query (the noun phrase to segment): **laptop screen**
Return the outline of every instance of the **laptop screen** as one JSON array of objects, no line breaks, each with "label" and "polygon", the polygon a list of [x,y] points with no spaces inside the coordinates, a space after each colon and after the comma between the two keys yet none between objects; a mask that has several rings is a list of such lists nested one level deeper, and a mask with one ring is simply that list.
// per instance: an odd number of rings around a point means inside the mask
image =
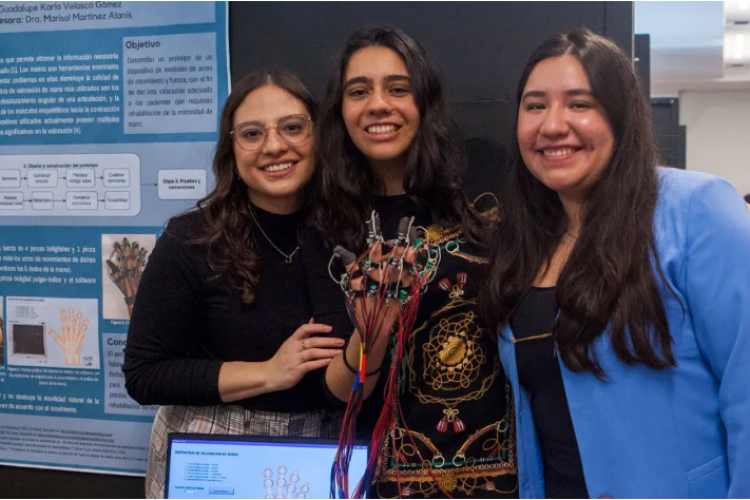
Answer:
[{"label": "laptop screen", "polygon": [[[293,438],[274,438],[247,436],[226,436],[195,434],[170,434],[165,493],[166,498],[300,498],[329,498],[331,469],[337,448],[336,440]],[[368,456],[368,446],[363,442],[358,442],[353,450],[349,470],[351,491],[365,472]]]}]

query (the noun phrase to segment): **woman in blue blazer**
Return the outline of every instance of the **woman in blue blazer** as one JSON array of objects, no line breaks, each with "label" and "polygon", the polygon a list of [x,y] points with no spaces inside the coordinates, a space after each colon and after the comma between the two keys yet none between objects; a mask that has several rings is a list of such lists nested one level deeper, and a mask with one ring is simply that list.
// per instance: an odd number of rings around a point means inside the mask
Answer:
[{"label": "woman in blue blazer", "polygon": [[750,497],[750,215],[741,197],[726,181],[709,175],[658,167],[647,106],[629,58],[612,42],[585,29],[543,41],[526,65],[518,89],[518,117],[508,177],[504,186],[492,261],[483,299],[484,316],[500,327],[499,344],[502,361],[515,393],[521,498],[630,497],[691,498]]}]

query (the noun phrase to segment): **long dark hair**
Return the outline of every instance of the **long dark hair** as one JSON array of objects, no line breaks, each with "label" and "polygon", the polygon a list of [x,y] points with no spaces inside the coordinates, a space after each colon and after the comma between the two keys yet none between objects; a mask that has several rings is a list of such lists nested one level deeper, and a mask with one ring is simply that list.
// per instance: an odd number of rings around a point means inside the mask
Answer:
[{"label": "long dark hair", "polygon": [[[584,205],[580,235],[558,279],[557,296],[561,311],[553,332],[562,361],[573,372],[591,371],[600,377],[604,376],[595,347],[596,340],[609,328],[612,348],[621,361],[629,365],[641,363],[656,370],[675,365],[667,319],[652,262],[656,264],[658,277],[667,285],[658,261],[653,222],[658,195],[657,156],[651,130],[649,110],[630,60],[613,42],[588,30],[579,30],[569,34],[556,36],[541,43],[524,67],[516,94],[518,105],[531,72],[540,61],[565,55],[574,56],[585,69],[594,95],[604,108],[615,138],[613,153],[609,163],[589,191]],[[565,214],[557,193],[545,186],[530,173],[523,161],[514,129],[506,181],[500,199],[500,218],[492,246],[493,253],[482,303],[483,316],[493,327],[507,322],[540,270],[548,264],[565,230]]]},{"label": "long dark hair", "polygon": [[223,276],[228,279],[232,287],[241,293],[242,302],[249,304],[253,302],[260,282],[259,273],[260,263],[252,236],[255,225],[251,216],[247,185],[237,174],[231,132],[233,128],[234,113],[248,95],[258,88],[270,85],[278,87],[288,92],[304,104],[311,117],[315,122],[317,107],[311,94],[296,75],[282,71],[259,71],[246,76],[235,85],[224,106],[220,120],[219,138],[213,162],[213,169],[216,181],[213,191],[195,204],[204,216],[206,223],[206,232],[198,237],[194,243],[206,245],[208,263],[216,278]]},{"label": "long dark hair", "polygon": [[316,171],[309,186],[312,223],[326,235],[329,244],[343,244],[358,250],[365,240],[365,220],[374,200],[373,196],[382,187],[381,182],[368,167],[366,159],[349,137],[342,115],[343,81],[350,59],[354,53],[366,47],[377,46],[389,48],[399,55],[405,64],[411,79],[415,100],[420,113],[420,127],[409,150],[404,179],[404,190],[419,206],[430,211],[433,221],[447,227],[461,224],[466,234],[475,241],[479,240],[480,219],[467,200],[461,186],[462,161],[457,132],[448,112],[437,67],[417,41],[396,27],[381,26],[355,32],[350,36],[331,73],[327,88],[327,98],[316,127]]}]

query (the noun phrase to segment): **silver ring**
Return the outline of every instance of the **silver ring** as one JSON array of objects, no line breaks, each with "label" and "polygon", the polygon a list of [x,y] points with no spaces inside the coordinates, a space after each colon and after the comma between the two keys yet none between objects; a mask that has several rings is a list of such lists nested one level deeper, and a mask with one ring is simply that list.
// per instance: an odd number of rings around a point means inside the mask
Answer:
[{"label": "silver ring", "polygon": [[303,339],[301,342],[302,349],[303,351],[306,350],[305,341],[307,339]]}]

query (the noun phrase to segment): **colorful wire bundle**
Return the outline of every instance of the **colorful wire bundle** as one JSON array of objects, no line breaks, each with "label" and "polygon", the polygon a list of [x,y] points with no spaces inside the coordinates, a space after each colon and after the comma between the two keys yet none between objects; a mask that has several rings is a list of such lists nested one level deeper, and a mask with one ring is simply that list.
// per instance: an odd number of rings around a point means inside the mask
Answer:
[{"label": "colorful wire bundle", "polygon": [[[440,249],[430,245],[428,234],[423,228],[420,233],[413,225],[413,219],[405,218],[400,221],[396,242],[389,254],[381,252],[386,243],[382,237],[378,215],[374,211],[368,223],[368,252],[358,258],[352,253],[338,246],[333,252],[342,260],[347,270],[339,282],[346,296],[347,308],[360,336],[360,353],[358,369],[350,368],[344,354],[344,362],[351,371],[356,373],[343,421],[338,450],[331,471],[331,498],[349,498],[349,465],[355,437],[357,419],[364,400],[364,383],[367,376],[383,372],[380,368],[371,372],[367,371],[367,356],[370,349],[377,342],[380,335],[394,333],[392,340],[392,354],[384,391],[384,408],[373,432],[372,449],[365,472],[352,493],[352,498],[362,498],[373,479],[377,468],[378,454],[398,417],[403,422],[402,412],[398,402],[400,370],[408,337],[416,321],[420,296],[434,275],[440,260]],[[393,320],[393,307],[397,307],[397,320]]]}]

